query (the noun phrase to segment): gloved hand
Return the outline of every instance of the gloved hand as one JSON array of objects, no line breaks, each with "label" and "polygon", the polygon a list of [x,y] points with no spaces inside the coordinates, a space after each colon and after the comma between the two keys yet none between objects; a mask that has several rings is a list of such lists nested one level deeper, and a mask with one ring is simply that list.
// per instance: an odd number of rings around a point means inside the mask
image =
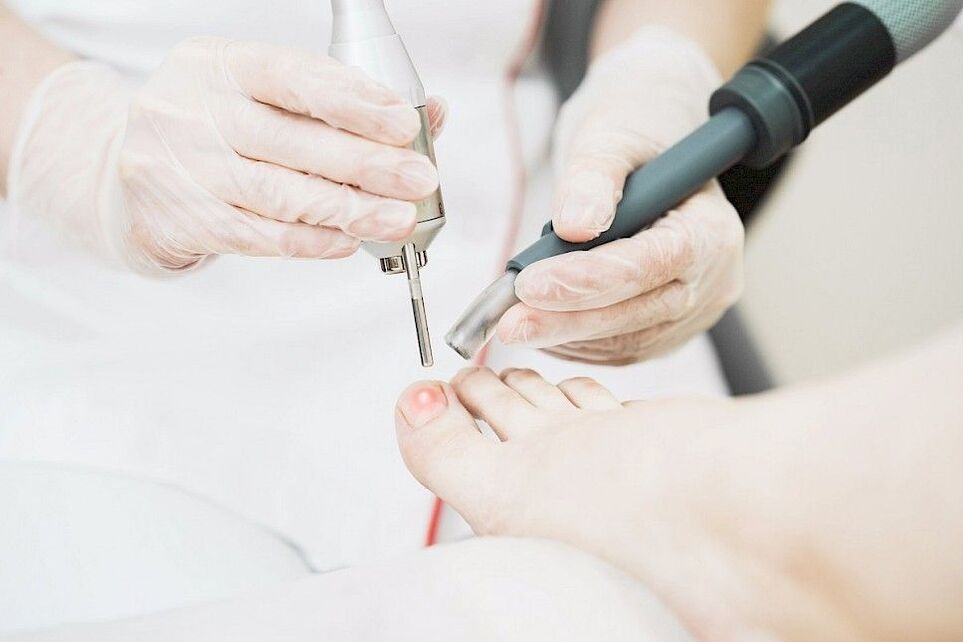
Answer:
[{"label": "gloved hand", "polygon": [[[136,89],[107,66],[89,62],[71,63],[52,73],[37,90],[25,115],[11,161],[10,199],[20,212],[44,218],[63,234],[100,252],[124,259],[128,265],[148,272],[185,270],[216,254],[337,259],[355,252],[361,240],[402,240],[415,226],[415,203],[437,188],[437,173],[427,157],[402,148],[413,140],[421,127],[417,112],[400,97],[355,70],[326,57],[259,43],[200,38],[179,44],[144,86]],[[436,100],[428,106],[436,134],[443,122],[444,104]]]},{"label": "gloved hand", "polygon": [[[500,321],[497,334],[504,343],[543,348],[564,358],[601,363],[630,363],[669,351],[712,326],[741,294],[743,237],[741,221],[715,181],[639,235],[592,249],[548,259],[526,268],[516,280],[516,292],[523,303],[512,308]],[[711,61],[695,44],[667,29],[649,26],[593,64],[584,83],[563,108],[556,136],[555,157],[559,186],[553,222],[557,234],[573,243],[591,240],[610,227],[627,175],[706,121],[709,96],[722,80]]]}]

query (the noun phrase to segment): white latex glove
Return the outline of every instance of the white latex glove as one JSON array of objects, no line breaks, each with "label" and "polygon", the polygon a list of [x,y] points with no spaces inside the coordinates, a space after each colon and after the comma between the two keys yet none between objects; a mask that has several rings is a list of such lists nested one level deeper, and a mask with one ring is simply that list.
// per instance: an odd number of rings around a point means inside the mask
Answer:
[{"label": "white latex glove", "polygon": [[[403,147],[415,138],[421,125],[416,111],[399,97],[359,72],[324,56],[258,43],[199,37],[178,45],[144,86],[135,88],[107,66],[88,62],[71,63],[52,73],[37,90],[23,120],[11,164],[10,199],[23,214],[41,217],[66,236],[147,272],[187,270],[213,254],[315,258],[337,258],[352,254],[362,240],[400,240],[410,234],[415,224],[415,202],[427,196],[437,188],[437,172],[427,158]],[[434,100],[430,106],[434,129],[443,122],[444,104]]]},{"label": "white latex glove", "polygon": [[[713,325],[742,292],[743,228],[740,219],[715,181],[644,232],[588,251],[551,258],[530,266],[519,275],[515,289],[522,302],[503,316],[497,331],[502,342],[542,348],[562,357],[598,363],[625,363],[645,359],[675,348]],[[628,173],[659,154],[705,121],[710,94],[722,81],[710,59],[694,43],[664,28],[648,27],[594,63],[581,87],[562,109],[554,148],[559,186],[553,222],[556,232],[564,239],[576,242],[590,241],[610,226]]]}]

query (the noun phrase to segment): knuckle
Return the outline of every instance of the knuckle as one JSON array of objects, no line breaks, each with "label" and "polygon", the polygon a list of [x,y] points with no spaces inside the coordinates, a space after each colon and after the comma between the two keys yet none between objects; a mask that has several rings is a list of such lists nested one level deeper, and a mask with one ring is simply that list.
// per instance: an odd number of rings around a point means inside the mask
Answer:
[{"label": "knuckle", "polygon": [[231,100],[224,112],[226,124],[232,125],[231,134],[236,129],[243,132],[252,130],[257,131],[266,126],[271,119],[267,117],[271,114],[271,107],[245,97],[238,96]]},{"label": "knuckle", "polygon": [[315,113],[334,127],[341,128],[353,123],[360,118],[357,114],[356,103],[347,92],[326,87],[324,92],[317,92],[314,102]]},{"label": "knuckle", "polygon": [[255,161],[244,170],[239,170],[234,179],[236,183],[236,190],[242,194],[244,201],[265,215],[284,222],[296,222],[304,211],[288,197],[292,190],[287,189],[279,183],[276,175],[266,163]]},{"label": "knuckle", "polygon": [[666,318],[672,321],[679,321],[692,311],[696,307],[697,301],[697,295],[694,288],[684,284],[676,282],[668,287],[662,299]]},{"label": "knuckle", "polygon": [[665,261],[669,264],[677,264],[683,266],[689,266],[695,263],[702,248],[700,241],[705,237],[697,227],[698,223],[680,215],[668,222],[673,225],[675,233],[671,235],[665,249]]},{"label": "knuckle", "polygon": [[268,176],[268,171],[264,165],[256,161],[246,167],[246,171],[238,169],[238,173],[237,180],[240,187],[249,193],[257,195],[262,198],[268,194],[271,190],[270,185],[271,182]]},{"label": "knuckle", "polygon": [[660,326],[655,326],[619,338],[619,348],[621,352],[638,356],[643,354],[654,344],[659,340],[664,331],[664,327]]},{"label": "knuckle", "polygon": [[475,384],[487,378],[488,372],[489,372],[487,368],[476,368],[469,371],[463,379],[463,383],[471,385]]},{"label": "knuckle", "polygon": [[336,254],[329,255],[330,258],[345,258],[354,255],[359,249],[361,245],[361,241],[359,239],[349,238],[347,243],[343,246],[343,250]]},{"label": "knuckle", "polygon": [[651,328],[644,331],[625,337],[623,342],[616,354],[622,355],[626,358],[636,361],[646,358],[649,354],[653,346],[658,342],[662,329],[660,328]]},{"label": "knuckle", "polygon": [[[634,330],[643,329],[651,326],[654,318],[658,315],[658,311],[659,302],[650,300],[643,302],[636,302],[629,307],[625,325],[627,330]],[[615,319],[613,323],[620,323],[619,319]]]},{"label": "knuckle", "polygon": [[659,283],[666,283],[677,277],[695,262],[695,258],[698,251],[694,238],[685,222],[673,213],[661,221],[648,237],[644,234],[638,238],[637,267],[638,273]]},{"label": "knuckle", "polygon": [[539,378],[539,376],[533,369],[512,369],[503,374],[503,380],[507,383],[527,381]]},{"label": "knuckle", "polygon": [[308,258],[316,256],[322,251],[317,238],[304,234],[300,234],[293,230],[289,230],[281,234],[278,242],[279,252],[282,256],[286,256],[296,258]]},{"label": "knuckle", "polygon": [[383,174],[377,154],[365,153],[364,148],[352,146],[346,146],[338,150],[338,159],[339,171],[352,184],[364,188],[370,181],[378,179]]},{"label": "knuckle", "polygon": [[248,255],[252,254],[255,247],[255,242],[253,236],[248,228],[244,226],[227,234],[229,247],[236,253],[242,255]]},{"label": "knuckle", "polygon": [[407,149],[401,149],[378,145],[376,154],[368,156],[371,163],[368,168],[376,167],[387,175],[395,182],[400,182],[405,176],[405,169],[422,173],[430,172],[432,165],[426,156]]},{"label": "knuckle", "polygon": [[567,379],[558,385],[559,387],[574,388],[593,388],[599,385],[594,379],[587,377],[581,376]]},{"label": "knuckle", "polygon": [[223,232],[226,243],[235,253],[247,256],[255,254],[261,245],[267,240],[256,230],[249,220],[242,219]]},{"label": "knuckle", "polygon": [[363,216],[367,213],[367,209],[361,206],[357,192],[350,186],[339,184],[335,190],[315,189],[310,199],[309,205],[304,208],[305,212],[301,219],[306,223],[316,225],[330,223],[336,227],[347,228],[343,221],[352,221]]},{"label": "knuckle", "polygon": [[[263,149],[270,150],[297,145],[296,141],[291,141],[291,135],[296,130],[292,128],[290,117],[280,112],[271,110],[251,101],[243,101],[239,107],[240,117],[235,119],[232,129],[239,130],[244,138],[252,141],[255,149]],[[242,128],[238,128],[240,123],[249,123]]]}]

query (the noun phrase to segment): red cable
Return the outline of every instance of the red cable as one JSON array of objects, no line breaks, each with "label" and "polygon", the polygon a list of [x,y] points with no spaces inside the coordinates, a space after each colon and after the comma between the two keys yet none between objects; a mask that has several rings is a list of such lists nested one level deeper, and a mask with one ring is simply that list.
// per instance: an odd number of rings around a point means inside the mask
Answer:
[{"label": "red cable", "polygon": [[432,510],[427,529],[425,539],[425,547],[433,547],[437,542],[437,537],[441,519],[444,508],[444,503],[441,499],[436,497],[433,502]]},{"label": "red cable", "polygon": [[[510,136],[513,164],[515,168],[515,180],[511,222],[504,244],[499,266],[506,264],[510,258],[517,240],[524,207],[527,178],[519,126],[513,100],[515,84],[523,69],[526,61],[532,53],[536,45],[545,14],[546,0],[536,0],[532,21],[525,38],[520,44],[506,71],[505,82],[505,116]],[[436,544],[441,520],[444,510],[444,501],[435,497],[425,536],[425,547],[431,547]],[[475,365],[485,365],[488,351],[486,346],[477,356],[474,361]]]}]

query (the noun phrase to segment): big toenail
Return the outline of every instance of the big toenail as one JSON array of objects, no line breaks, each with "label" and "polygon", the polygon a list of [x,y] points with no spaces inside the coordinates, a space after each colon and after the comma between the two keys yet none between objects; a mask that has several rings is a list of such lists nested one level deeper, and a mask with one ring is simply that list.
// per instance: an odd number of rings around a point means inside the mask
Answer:
[{"label": "big toenail", "polygon": [[415,428],[420,428],[442,414],[447,407],[447,399],[442,388],[436,384],[420,384],[410,390],[403,400],[400,409],[408,424]]}]

